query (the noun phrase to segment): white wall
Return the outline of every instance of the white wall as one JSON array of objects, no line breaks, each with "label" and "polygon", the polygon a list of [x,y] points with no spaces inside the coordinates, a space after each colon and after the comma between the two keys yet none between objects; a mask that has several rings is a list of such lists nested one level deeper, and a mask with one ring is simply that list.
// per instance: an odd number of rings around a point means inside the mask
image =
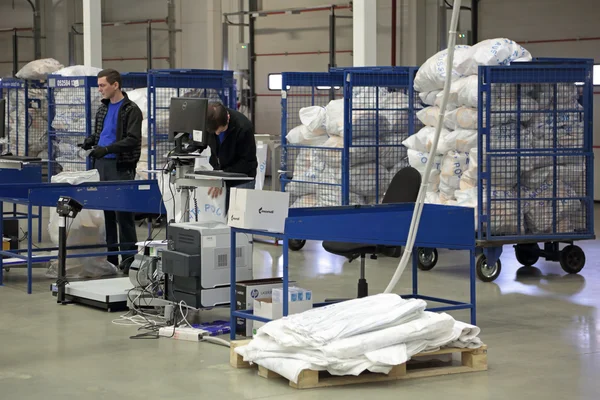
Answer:
[{"label": "white wall", "polygon": [[[10,28],[31,28],[33,25],[33,15],[30,5],[25,1],[15,1],[13,6],[12,1],[0,1],[0,29]],[[12,32],[0,32],[0,76],[12,76],[12,48]],[[26,62],[33,60],[34,55],[33,40],[23,38],[19,40],[19,61],[24,61],[18,64],[22,67]],[[33,32],[22,31],[17,34],[23,36],[33,36]]]},{"label": "white wall", "polygon": [[[562,57],[593,58],[596,63],[600,63],[600,41],[557,42],[543,43],[526,43],[529,41],[566,39],[580,37],[598,37],[598,18],[600,14],[597,0],[525,0],[480,0],[480,39],[499,37],[508,37],[519,42],[531,52],[534,57]],[[600,86],[598,86],[594,98],[594,143],[600,146]],[[595,148],[595,198],[600,201],[600,148]]]}]

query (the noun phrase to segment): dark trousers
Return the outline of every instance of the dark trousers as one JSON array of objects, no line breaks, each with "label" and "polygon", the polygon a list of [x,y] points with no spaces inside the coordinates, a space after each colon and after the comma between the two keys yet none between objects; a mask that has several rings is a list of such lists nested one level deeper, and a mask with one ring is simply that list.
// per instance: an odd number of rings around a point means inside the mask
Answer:
[{"label": "dark trousers", "polygon": [[[119,243],[126,244],[120,246],[120,251],[136,250],[137,235],[136,230],[134,213],[126,212],[104,211],[105,218],[106,240],[108,251],[119,251]],[[99,171],[100,181],[122,181],[135,179],[135,173],[133,170],[129,171],[121,171],[117,170],[117,166],[116,159],[108,159],[104,158],[95,160],[94,167]],[[133,260],[133,256],[129,255],[121,257],[125,261],[123,267],[127,269]],[[117,255],[112,255],[107,257],[108,261],[117,266],[119,265],[119,260]],[[117,230],[117,223],[119,229]]]}]

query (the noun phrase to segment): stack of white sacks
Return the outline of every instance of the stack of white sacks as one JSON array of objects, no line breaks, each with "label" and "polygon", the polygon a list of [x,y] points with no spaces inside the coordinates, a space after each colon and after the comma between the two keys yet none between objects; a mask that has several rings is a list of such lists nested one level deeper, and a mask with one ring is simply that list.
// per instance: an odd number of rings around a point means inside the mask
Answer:
[{"label": "stack of white sacks", "polygon": [[[378,194],[380,203],[395,173],[406,165],[406,150],[400,145],[408,133],[408,111],[397,110],[408,108],[408,98],[404,93],[392,92],[382,88],[377,94],[374,88],[355,88],[353,95],[352,129],[352,144],[349,151],[350,204],[375,204]],[[330,101],[326,107],[316,106],[301,108],[299,114],[301,125],[290,130],[286,137],[287,143],[291,145],[308,146],[292,150],[288,148],[288,167],[293,173],[293,181],[286,186],[286,191],[291,194],[292,207],[341,206],[341,196],[344,138],[344,99]],[[379,97],[379,108],[389,110],[377,112],[375,102]],[[379,146],[375,147],[377,143],[377,134],[379,134]],[[376,185],[377,180],[379,188],[378,193]],[[362,108],[367,110],[354,110]]]},{"label": "stack of white sacks", "polygon": [[[7,105],[6,126],[9,145],[8,149],[14,154],[46,157],[48,144],[47,139],[47,93],[46,89],[29,88],[28,92],[29,108],[25,102],[25,92],[21,89],[12,89],[7,91]],[[42,81],[46,79],[48,75],[64,67],[57,60],[50,58],[31,61],[17,72],[16,77],[20,79]],[[26,133],[29,134],[26,142]]]},{"label": "stack of white sacks", "polygon": [[[455,50],[451,85],[446,112],[425,202],[432,203],[476,207],[478,198],[477,176],[478,110],[478,65],[507,65],[514,62],[528,61],[532,59],[529,52],[511,40],[502,38],[486,40],[473,46],[456,46]],[[416,115],[426,126],[402,143],[408,148],[409,164],[423,173],[431,150],[442,99],[447,51],[443,50],[423,64],[416,75],[414,86],[424,104],[430,105]],[[503,155],[488,166],[492,172],[490,193],[492,199],[518,198],[518,174],[521,173],[521,198],[552,197],[553,180],[551,167],[552,158],[520,157],[520,169],[517,164],[519,157]],[[553,109],[552,85],[521,85],[520,108],[520,145],[522,149],[552,148],[552,121],[545,121],[539,110]],[[500,85],[491,87],[492,111],[508,111],[500,114],[493,114],[489,123],[492,149],[508,150],[517,148],[518,128],[517,114],[518,98],[516,85]],[[549,232],[552,227],[552,202],[527,201],[522,204],[524,227],[531,233]],[[517,234],[517,201],[492,201],[490,218],[492,234]],[[562,112],[564,122],[559,124],[559,147],[583,145],[583,126],[572,127],[577,116]],[[558,104],[559,109],[579,109],[576,85],[558,85],[558,99],[569,104]],[[578,207],[578,201],[567,201],[559,211],[559,231],[564,232],[568,218]],[[572,197],[573,193],[569,186],[559,180],[559,196]],[[487,196],[484,191],[484,203]],[[562,175],[567,176],[567,169]]]},{"label": "stack of white sacks", "polygon": [[333,375],[357,375],[366,370],[378,373],[389,373],[393,366],[403,364],[419,353],[435,351],[443,347],[478,348],[482,346],[478,327],[457,321],[446,313],[425,312],[426,301],[415,299],[406,300],[395,294],[379,294],[318,308],[272,321],[261,327],[250,344],[234,349],[248,362],[255,363],[275,372],[296,383],[301,370],[327,371]]}]

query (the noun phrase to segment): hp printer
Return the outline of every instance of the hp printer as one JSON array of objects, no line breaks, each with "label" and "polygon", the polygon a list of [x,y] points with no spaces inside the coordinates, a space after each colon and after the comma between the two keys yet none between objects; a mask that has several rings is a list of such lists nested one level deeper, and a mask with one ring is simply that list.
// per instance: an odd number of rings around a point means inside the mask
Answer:
[{"label": "hp printer", "polygon": [[[165,293],[166,299],[175,302],[183,301],[188,305],[195,308],[207,308],[230,304],[230,229],[227,225],[220,223],[191,223],[174,223],[169,225],[167,236],[167,249],[162,250],[162,269],[166,277],[165,281],[166,289]],[[251,235],[238,233],[236,239],[236,276],[238,280],[249,280],[253,279],[252,266],[252,253],[253,247]]]}]

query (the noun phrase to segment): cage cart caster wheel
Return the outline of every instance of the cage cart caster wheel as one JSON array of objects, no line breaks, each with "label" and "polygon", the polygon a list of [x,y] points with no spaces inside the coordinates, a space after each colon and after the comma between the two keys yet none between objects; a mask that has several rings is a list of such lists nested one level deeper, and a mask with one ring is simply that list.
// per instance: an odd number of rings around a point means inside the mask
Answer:
[{"label": "cage cart caster wheel", "polygon": [[386,247],[382,250],[382,254],[387,257],[394,258],[399,258],[402,256],[403,248],[399,246],[397,247]]},{"label": "cage cart caster wheel", "polygon": [[492,266],[488,266],[487,259],[484,254],[480,254],[476,260],[476,272],[479,279],[484,282],[491,282],[495,280],[500,274],[501,270],[501,261],[498,259],[496,263]]},{"label": "cage cart caster wheel", "polygon": [[585,255],[583,251],[580,247],[573,245],[567,245],[560,253],[560,265],[564,271],[570,274],[575,274],[580,272],[583,268],[585,264],[586,260]]},{"label": "cage cart caster wheel", "polygon": [[521,265],[526,266],[531,266],[535,264],[539,260],[540,256],[540,249],[538,243],[532,243],[530,244],[519,244],[515,246],[515,255],[517,260]]},{"label": "cage cart caster wheel", "polygon": [[433,248],[418,248],[418,267],[420,270],[427,271],[433,269],[437,263],[438,259],[438,253],[437,249]]},{"label": "cage cart caster wheel", "polygon": [[288,242],[288,246],[290,250],[294,251],[298,251],[302,249],[306,243],[306,240],[302,240],[290,239]]}]

